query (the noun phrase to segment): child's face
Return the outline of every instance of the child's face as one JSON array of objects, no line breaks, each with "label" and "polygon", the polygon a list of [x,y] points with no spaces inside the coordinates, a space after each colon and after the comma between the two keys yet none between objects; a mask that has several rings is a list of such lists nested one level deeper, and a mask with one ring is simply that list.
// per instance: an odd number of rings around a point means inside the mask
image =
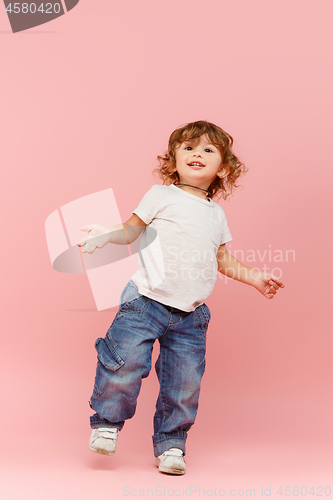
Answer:
[{"label": "child's face", "polygon": [[[216,176],[223,177],[227,174],[223,168],[221,155],[219,149],[209,142],[209,138],[205,136],[200,136],[200,142],[195,146],[192,144],[184,142],[176,151],[176,167],[181,183],[185,183],[190,184],[207,189]],[[200,163],[201,166],[190,165],[193,163]]]}]

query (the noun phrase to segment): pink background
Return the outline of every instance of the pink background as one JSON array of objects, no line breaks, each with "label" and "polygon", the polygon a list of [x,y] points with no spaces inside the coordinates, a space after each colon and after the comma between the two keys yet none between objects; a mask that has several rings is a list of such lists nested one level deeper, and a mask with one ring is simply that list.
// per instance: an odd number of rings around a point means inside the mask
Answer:
[{"label": "pink background", "polygon": [[[332,265],[332,69],[331,2],[245,0],[171,1],[90,2],[82,0],[74,10],[50,23],[13,36],[5,10],[0,5],[1,67],[1,136],[2,332],[1,367],[2,431],[1,444],[2,496],[6,499],[52,499],[124,498],[124,486],[136,491],[157,486],[173,489],[192,486],[203,489],[254,488],[260,497],[262,487],[271,489],[271,498],[282,498],[275,493],[279,486],[304,486],[323,496],[325,486],[332,487],[333,348],[331,313]],[[144,381],[135,418],[127,422],[119,438],[117,456],[109,458],[88,451],[90,409],[87,402],[92,392],[96,364],[95,339],[106,334],[117,308],[97,312],[86,274],[59,274],[51,268],[43,223],[54,210],[76,199],[112,187],[122,220],[127,220],[147,190],[160,179],[152,176],[158,154],[164,153],[170,133],[185,122],[204,119],[219,125],[235,138],[235,152],[250,169],[229,204],[221,201],[233,238],[228,251],[256,252],[257,262],[244,262],[253,267],[280,267],[286,287],[272,300],[267,300],[254,289],[221,276],[207,302],[213,316],[208,331],[207,369],[203,380],[198,418],[189,435],[187,449],[188,473],[182,477],[162,476],[154,466],[151,441],[153,412],[158,391],[155,371]],[[295,259],[276,263],[257,256],[266,250],[295,251]],[[193,489],[192,498],[200,498]]]}]

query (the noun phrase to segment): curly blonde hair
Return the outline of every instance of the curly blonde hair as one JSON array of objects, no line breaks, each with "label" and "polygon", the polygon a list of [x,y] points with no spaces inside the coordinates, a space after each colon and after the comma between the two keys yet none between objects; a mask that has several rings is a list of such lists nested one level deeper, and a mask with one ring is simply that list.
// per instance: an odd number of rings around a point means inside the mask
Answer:
[{"label": "curly blonde hair", "polygon": [[248,170],[245,166],[234,154],[232,150],[233,138],[226,132],[219,127],[206,121],[201,120],[184,125],[173,131],[169,139],[168,149],[163,156],[157,156],[160,166],[152,171],[158,173],[164,184],[168,185],[179,182],[180,180],[176,167],[176,150],[185,142],[190,142],[195,145],[199,142],[201,135],[207,135],[211,143],[217,147],[221,155],[224,167],[229,171],[228,175],[222,178],[216,176],[207,190],[209,198],[217,197],[220,192],[219,200],[222,196],[224,200],[228,200],[233,193],[233,189],[240,186],[235,183],[242,173],[245,174]]}]

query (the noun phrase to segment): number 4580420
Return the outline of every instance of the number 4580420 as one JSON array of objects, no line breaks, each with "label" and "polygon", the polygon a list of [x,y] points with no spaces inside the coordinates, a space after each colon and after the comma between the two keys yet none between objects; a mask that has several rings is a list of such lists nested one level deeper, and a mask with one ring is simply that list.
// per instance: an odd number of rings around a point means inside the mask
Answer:
[{"label": "number 4580420", "polygon": [[12,8],[12,2],[7,6],[6,11],[10,13],[30,13],[32,14],[37,12],[44,13],[60,13],[61,7],[59,3],[53,3],[55,4],[47,3],[45,5],[45,9],[43,3],[40,4],[38,8],[35,3],[22,3],[15,2]]}]

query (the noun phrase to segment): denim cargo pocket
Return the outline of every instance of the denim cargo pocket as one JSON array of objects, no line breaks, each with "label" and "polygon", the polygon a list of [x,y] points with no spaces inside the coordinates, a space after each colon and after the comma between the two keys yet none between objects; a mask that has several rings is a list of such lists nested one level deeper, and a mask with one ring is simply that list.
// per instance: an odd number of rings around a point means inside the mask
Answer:
[{"label": "denim cargo pocket", "polygon": [[98,338],[95,343],[95,350],[96,348],[98,358],[102,365],[107,369],[114,371],[118,370],[122,366],[123,366],[125,362],[121,357],[116,350],[114,346],[109,339]]}]

